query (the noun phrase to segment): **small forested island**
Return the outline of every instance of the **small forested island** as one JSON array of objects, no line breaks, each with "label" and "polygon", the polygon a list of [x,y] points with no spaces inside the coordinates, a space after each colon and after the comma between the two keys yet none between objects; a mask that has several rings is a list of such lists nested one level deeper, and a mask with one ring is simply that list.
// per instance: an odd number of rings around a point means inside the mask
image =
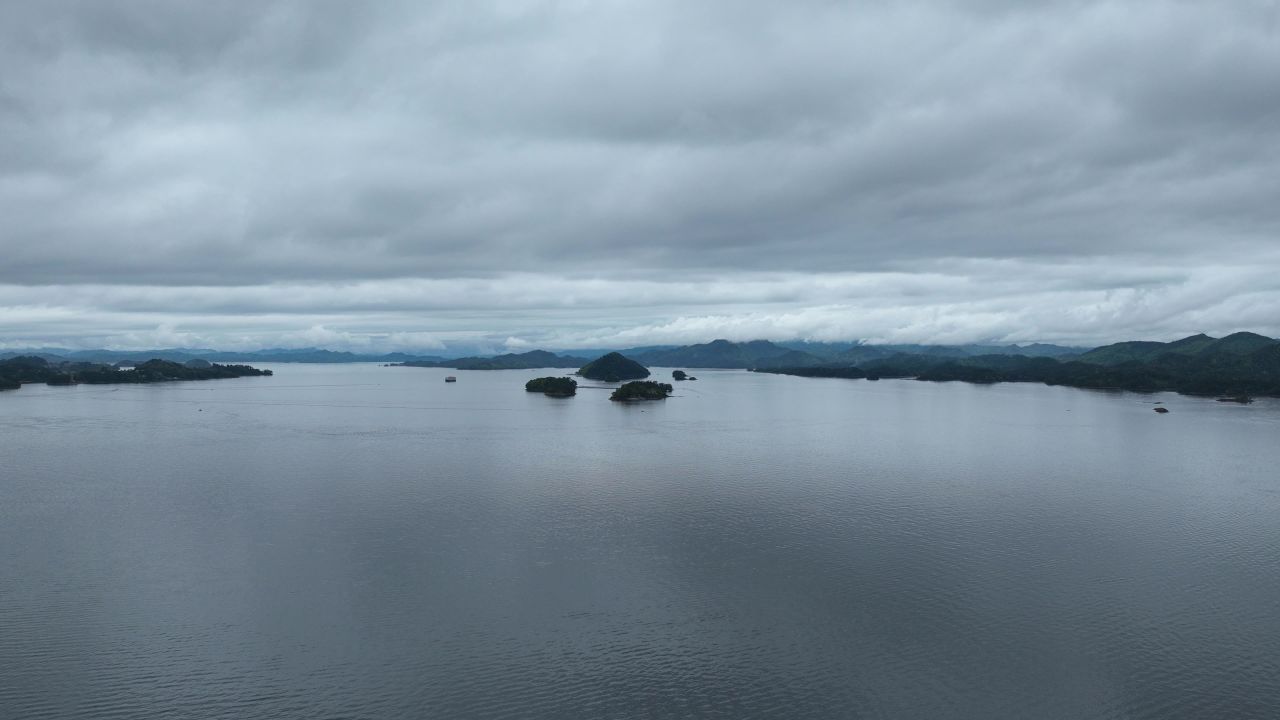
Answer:
[{"label": "small forested island", "polygon": [[911,378],[927,381],[961,381],[974,383],[1029,382],[1097,389],[1114,389],[1144,392],[1172,391],[1190,395],[1225,396],[1235,402],[1254,396],[1280,397],[1280,341],[1253,333],[1241,332],[1218,339],[1201,334],[1168,343],[1140,341],[1118,343],[1089,350],[1079,355],[1061,358],[1014,355],[983,355],[967,357],[941,357],[930,355],[900,354],[856,364],[829,364],[803,367],[757,368],[757,372],[828,378]]},{"label": "small forested island", "polygon": [[688,377],[686,372],[682,370],[674,370],[672,373],[673,380],[678,381],[685,381]]},{"label": "small forested island", "polygon": [[650,375],[650,371],[642,365],[616,352],[611,352],[581,367],[578,372],[579,376],[589,379],[605,382],[616,382],[646,378]]},{"label": "small forested island", "polygon": [[539,392],[552,397],[570,397],[576,395],[577,383],[574,379],[567,377],[543,377],[529,380],[524,387],[527,392]]},{"label": "small forested island", "polygon": [[609,400],[619,401],[659,400],[667,398],[673,390],[673,385],[651,381],[632,381],[624,384],[612,393]]},{"label": "small forested island", "polygon": [[24,383],[44,383],[50,385],[97,384],[126,384],[149,383],[183,380],[204,380],[256,376],[271,376],[273,372],[244,365],[224,365],[192,360],[185,364],[157,359],[148,360],[132,368],[120,368],[107,364],[67,361],[53,361],[37,356],[20,356],[0,361],[0,389],[16,389]]}]

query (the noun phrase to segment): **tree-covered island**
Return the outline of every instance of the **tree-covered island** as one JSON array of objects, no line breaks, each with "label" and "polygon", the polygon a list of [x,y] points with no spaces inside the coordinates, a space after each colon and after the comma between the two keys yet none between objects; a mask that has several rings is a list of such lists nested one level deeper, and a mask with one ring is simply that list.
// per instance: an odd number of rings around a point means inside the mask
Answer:
[{"label": "tree-covered island", "polygon": [[611,352],[581,367],[578,372],[581,377],[604,382],[618,382],[645,378],[650,375],[650,371],[642,365],[629,358],[617,352]]},{"label": "tree-covered island", "polygon": [[609,400],[620,401],[660,400],[667,398],[673,390],[673,385],[651,381],[632,381],[624,384],[612,393]]},{"label": "tree-covered island", "polygon": [[225,365],[202,362],[179,363],[157,359],[148,360],[132,368],[118,368],[111,365],[83,362],[53,361],[37,356],[19,356],[0,361],[0,389],[16,389],[24,383],[44,383],[50,385],[97,384],[133,384],[188,380],[205,380],[257,376],[271,376],[273,372],[244,365]]},{"label": "tree-covered island", "polygon": [[574,379],[567,377],[543,377],[529,380],[524,387],[527,392],[540,392],[551,397],[570,397],[576,395],[577,383]]}]

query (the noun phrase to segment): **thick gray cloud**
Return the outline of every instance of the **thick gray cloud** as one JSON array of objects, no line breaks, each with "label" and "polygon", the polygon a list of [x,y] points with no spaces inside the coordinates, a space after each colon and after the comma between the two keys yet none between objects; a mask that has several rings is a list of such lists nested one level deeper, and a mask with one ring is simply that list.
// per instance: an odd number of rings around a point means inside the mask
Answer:
[{"label": "thick gray cloud", "polygon": [[175,3],[159,1],[0,2],[0,343],[417,346],[445,342],[584,345],[760,336],[902,340],[1054,340],[1084,342],[1246,328],[1280,334],[1277,245],[1280,237],[1280,3],[1270,0],[1229,2],[788,2],[569,1]]}]

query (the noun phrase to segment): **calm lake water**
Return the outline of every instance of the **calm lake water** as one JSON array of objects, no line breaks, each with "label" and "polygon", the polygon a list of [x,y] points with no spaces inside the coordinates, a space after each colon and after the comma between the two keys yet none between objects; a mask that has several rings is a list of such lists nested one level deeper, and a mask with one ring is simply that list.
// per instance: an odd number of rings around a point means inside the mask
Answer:
[{"label": "calm lake water", "polygon": [[142,386],[27,387],[0,397],[0,718],[1061,718],[1277,718],[1280,704],[1280,401],[1239,406],[1171,395],[1110,394],[1062,388],[808,379],[701,370],[668,401],[639,405],[610,403],[604,390],[584,389],[572,400],[524,393],[523,382],[546,371],[469,372],[362,365],[276,365],[276,377]]}]

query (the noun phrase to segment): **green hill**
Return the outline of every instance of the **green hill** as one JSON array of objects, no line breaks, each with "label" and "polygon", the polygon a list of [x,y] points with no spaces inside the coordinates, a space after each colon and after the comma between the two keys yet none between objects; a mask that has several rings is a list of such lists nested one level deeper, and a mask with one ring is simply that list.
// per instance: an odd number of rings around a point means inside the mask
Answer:
[{"label": "green hill", "polygon": [[1199,354],[1214,345],[1217,340],[1202,333],[1168,343],[1165,347],[1165,351],[1189,355]]},{"label": "green hill", "polygon": [[1265,348],[1277,345],[1280,341],[1250,332],[1238,332],[1217,340],[1207,351],[1211,353],[1242,354],[1249,354]]},{"label": "green hill", "polygon": [[1167,343],[1144,341],[1128,341],[1100,347],[1080,355],[1077,359],[1083,362],[1108,365],[1130,362],[1150,363],[1166,355],[1196,356],[1221,355],[1242,355],[1280,343],[1276,340],[1254,333],[1239,332],[1217,340],[1202,333]]},{"label": "green hill", "polygon": [[642,379],[650,375],[649,370],[639,363],[616,352],[611,352],[581,367],[577,373],[581,376],[588,379],[606,382],[618,382],[626,380]]},{"label": "green hill", "polygon": [[1164,351],[1166,343],[1147,341],[1126,341],[1096,348],[1076,358],[1082,362],[1106,365],[1145,360],[1154,357]]}]

